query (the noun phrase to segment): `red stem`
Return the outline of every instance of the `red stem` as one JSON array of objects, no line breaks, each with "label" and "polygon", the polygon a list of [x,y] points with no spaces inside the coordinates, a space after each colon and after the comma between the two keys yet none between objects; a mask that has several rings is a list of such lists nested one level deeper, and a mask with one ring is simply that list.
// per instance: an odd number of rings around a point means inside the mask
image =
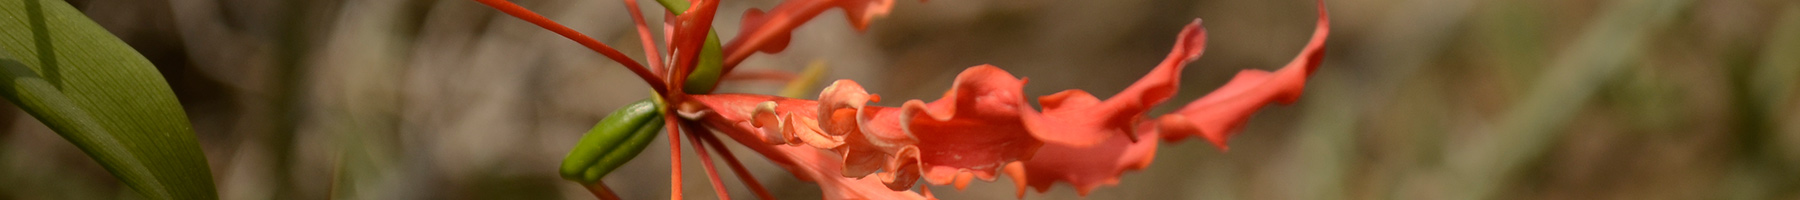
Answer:
[{"label": "red stem", "polygon": [[564,26],[522,7],[504,0],[474,0],[512,16],[526,21],[558,34],[566,38],[574,41],[623,65],[642,79],[660,94],[666,92],[666,87],[663,80],[638,63],[614,49],[575,30]]},{"label": "red stem", "polygon": [[702,142],[697,135],[706,134],[701,132],[710,132],[703,127],[697,127],[691,122],[682,122],[682,125],[687,128],[688,139],[695,150],[695,152],[701,160],[705,171],[708,176],[709,180],[719,199],[724,200],[729,200],[730,196],[727,188],[723,185],[722,180],[719,176],[710,156]]},{"label": "red stem", "polygon": [[735,157],[730,150],[726,148],[720,140],[715,136],[711,134],[700,134],[697,136],[704,140],[706,144],[719,154],[722,159],[724,159],[733,172],[753,192],[757,195],[759,199],[775,199],[757,180]]}]

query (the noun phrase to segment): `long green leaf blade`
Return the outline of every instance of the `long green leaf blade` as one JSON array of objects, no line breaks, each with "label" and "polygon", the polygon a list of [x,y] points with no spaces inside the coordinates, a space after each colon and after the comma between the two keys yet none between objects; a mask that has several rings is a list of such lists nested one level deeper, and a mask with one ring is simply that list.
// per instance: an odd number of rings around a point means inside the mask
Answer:
[{"label": "long green leaf blade", "polygon": [[56,0],[0,0],[0,95],[37,119],[82,150],[124,183],[148,199],[218,199],[209,168],[190,124],[170,87],[148,60],[64,1]]}]

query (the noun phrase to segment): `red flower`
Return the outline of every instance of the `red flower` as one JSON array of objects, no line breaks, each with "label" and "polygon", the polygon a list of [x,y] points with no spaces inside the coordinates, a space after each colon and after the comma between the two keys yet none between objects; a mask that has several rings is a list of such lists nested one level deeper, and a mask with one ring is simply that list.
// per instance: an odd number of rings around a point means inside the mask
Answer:
[{"label": "red flower", "polygon": [[[955,184],[959,190],[974,179],[993,181],[1003,172],[1015,179],[1022,197],[1026,185],[1043,191],[1055,182],[1070,182],[1084,195],[1103,184],[1115,184],[1120,174],[1145,167],[1153,160],[1157,143],[1144,138],[1178,141],[1192,135],[1205,138],[1223,150],[1230,136],[1240,129],[1247,118],[1269,102],[1288,104],[1298,98],[1308,76],[1318,67],[1329,28],[1323,2],[1319,1],[1319,21],[1311,41],[1294,61],[1278,71],[1245,70],[1226,85],[1176,111],[1150,121],[1145,112],[1176,94],[1181,69],[1204,52],[1206,34],[1197,19],[1180,32],[1168,57],[1143,78],[1105,101],[1081,90],[1069,90],[1037,98],[1043,110],[1033,109],[1022,90],[1026,81],[994,66],[984,65],[964,69],[944,96],[934,101],[906,100],[898,107],[870,106],[881,99],[850,80],[839,80],[824,89],[817,101],[750,94],[686,94],[681,88],[699,58],[698,50],[716,10],[716,1],[698,0],[674,21],[669,43],[676,61],[665,67],[652,60],[653,70],[643,68],[616,51],[501,0],[477,0],[575,40],[630,67],[649,83],[667,103],[670,125],[673,156],[680,157],[676,129],[686,129],[718,192],[725,196],[704,147],[712,146],[762,198],[769,197],[707,129],[716,130],[780,165],[799,179],[818,182],[829,199],[930,199],[929,190],[923,195],[909,191],[920,178],[933,185]],[[767,13],[750,9],[738,38],[724,45],[723,72],[727,74],[743,59],[756,52],[777,53],[786,47],[792,30],[831,7],[844,9],[857,29],[863,29],[871,18],[887,13],[893,0],[788,0]],[[679,197],[679,158],[673,164],[674,197]],[[648,45],[650,36],[635,8],[631,10]],[[654,44],[645,50],[655,60]]]}]

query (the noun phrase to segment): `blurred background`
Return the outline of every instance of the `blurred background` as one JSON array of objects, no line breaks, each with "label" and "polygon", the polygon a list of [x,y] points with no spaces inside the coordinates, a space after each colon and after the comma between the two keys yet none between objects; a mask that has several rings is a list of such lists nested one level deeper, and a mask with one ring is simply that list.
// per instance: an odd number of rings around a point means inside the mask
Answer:
[{"label": "blurred background", "polygon": [[[1262,109],[1224,153],[1203,142],[1164,144],[1155,163],[1085,197],[1095,199],[1800,199],[1800,101],[1795,98],[1800,72],[1800,2],[1783,0],[1335,0],[1328,2],[1333,28],[1324,63],[1297,104]],[[68,1],[152,60],[174,88],[196,129],[224,199],[592,199],[579,185],[559,179],[555,167],[584,131],[615,108],[649,95],[644,85],[617,64],[556,35],[467,0],[72,0]],[[876,20],[865,33],[852,30],[840,11],[832,10],[795,31],[793,46],[781,54],[752,56],[743,67],[796,72],[815,59],[829,65],[825,79],[856,79],[873,92],[895,100],[938,98],[962,68],[990,63],[1032,80],[1025,92],[1033,96],[1080,88],[1106,98],[1140,77],[1164,57],[1183,24],[1202,17],[1210,34],[1208,53],[1185,70],[1180,94],[1152,113],[1161,114],[1211,91],[1243,69],[1276,69],[1292,59],[1309,38],[1316,17],[1312,1],[1186,0],[944,0],[927,2],[896,0],[891,15]],[[112,199],[135,197],[88,157],[10,104],[0,104],[0,199]],[[620,0],[517,0],[513,1],[593,36],[640,60],[642,49]],[[642,155],[604,180],[627,199],[667,198],[668,144],[660,138]],[[799,181],[740,146],[735,151],[778,197],[815,199],[821,194],[813,184]],[[1012,199],[1014,190],[1009,178],[964,189],[933,187],[945,199]],[[737,30],[742,10],[774,7],[776,0],[723,1],[716,29]],[[688,198],[716,199],[696,159],[685,161]],[[729,82],[724,91],[773,94],[781,83]],[[1026,199],[1081,199],[1070,186],[1058,185],[1045,194],[1029,193]],[[754,198],[733,176],[724,175],[734,198]],[[661,21],[660,6],[643,0],[650,21]],[[733,38],[737,31],[721,31],[722,38]]]}]

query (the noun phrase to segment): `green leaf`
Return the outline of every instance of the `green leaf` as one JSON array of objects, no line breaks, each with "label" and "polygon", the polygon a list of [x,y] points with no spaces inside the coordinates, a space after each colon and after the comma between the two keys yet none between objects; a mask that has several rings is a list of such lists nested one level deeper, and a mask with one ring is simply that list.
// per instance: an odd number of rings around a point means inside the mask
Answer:
[{"label": "green leaf", "polygon": [[40,121],[94,159],[117,178],[147,199],[218,199],[208,165],[190,124],[170,87],[148,60],[67,3],[59,0],[0,0],[0,95]]}]

